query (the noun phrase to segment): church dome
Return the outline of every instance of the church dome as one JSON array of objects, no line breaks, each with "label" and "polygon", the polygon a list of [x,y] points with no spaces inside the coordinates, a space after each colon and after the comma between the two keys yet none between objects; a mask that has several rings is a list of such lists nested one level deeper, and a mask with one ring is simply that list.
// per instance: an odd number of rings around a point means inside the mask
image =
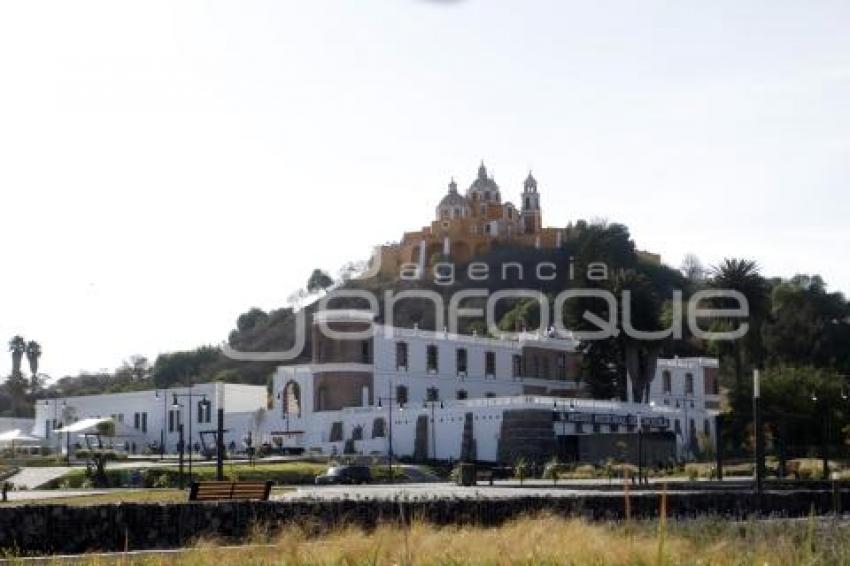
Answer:
[{"label": "church dome", "polygon": [[468,215],[468,204],[467,199],[459,194],[457,190],[457,185],[453,178],[449,185],[449,193],[443,197],[436,209],[438,222],[456,218],[462,218]]},{"label": "church dome", "polygon": [[466,199],[462,196],[456,192],[452,193],[451,192],[442,198],[439,204],[440,207],[459,206],[466,206]]},{"label": "church dome", "polygon": [[469,188],[466,194],[467,200],[477,209],[480,203],[494,203],[499,204],[501,200],[500,190],[493,178],[489,176],[483,161],[478,170],[478,175]]}]

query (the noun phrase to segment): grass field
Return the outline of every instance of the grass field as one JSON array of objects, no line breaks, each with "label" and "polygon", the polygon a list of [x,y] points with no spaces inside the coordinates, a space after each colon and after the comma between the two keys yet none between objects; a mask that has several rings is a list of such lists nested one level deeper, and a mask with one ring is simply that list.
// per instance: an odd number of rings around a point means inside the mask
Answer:
[{"label": "grass field", "polygon": [[[313,484],[315,476],[328,468],[325,464],[310,462],[277,462],[275,463],[258,463],[254,466],[245,463],[233,464],[225,464],[224,471],[226,479],[239,480],[270,480],[279,485]],[[178,467],[169,467],[146,468],[140,471],[144,487],[175,488],[178,484]],[[86,476],[84,470],[77,469],[48,484],[47,488],[71,488],[92,487],[90,480]],[[107,474],[111,487],[132,486],[134,469],[110,469],[107,465]],[[207,465],[194,465],[192,474],[197,481],[215,480],[215,466]],[[184,470],[188,475],[188,466]]]},{"label": "grass field", "polygon": [[201,565],[213,563],[258,565],[263,564],[408,564],[412,565],[449,564],[708,564],[716,565],[737,564],[847,564],[850,560],[850,526],[838,522],[813,520],[737,523],[715,520],[701,520],[679,523],[590,524],[582,521],[543,517],[515,521],[498,528],[439,528],[424,524],[415,524],[406,529],[384,525],[369,534],[355,528],[313,536],[300,528],[289,528],[269,541],[258,531],[252,547],[220,548],[212,541],[200,541],[194,549],[182,553],[144,557],[125,557],[119,560],[92,558],[86,564],[164,564]]}]

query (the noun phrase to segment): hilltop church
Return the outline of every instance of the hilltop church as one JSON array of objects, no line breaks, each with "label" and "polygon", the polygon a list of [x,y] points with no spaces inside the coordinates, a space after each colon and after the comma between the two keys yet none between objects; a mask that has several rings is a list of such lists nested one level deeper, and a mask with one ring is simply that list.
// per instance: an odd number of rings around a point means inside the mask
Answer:
[{"label": "hilltop church", "polygon": [[[463,265],[501,245],[553,249],[560,248],[564,237],[564,228],[544,227],[538,182],[530,171],[524,182],[518,207],[509,201],[502,201],[501,189],[482,162],[478,169],[477,175],[463,196],[458,190],[458,186],[454,179],[450,181],[447,193],[437,205],[433,222],[417,231],[406,232],[399,243],[385,246],[381,249],[381,271],[386,274],[397,274],[403,264],[415,264],[423,269],[439,261],[450,261],[458,265]],[[660,255],[639,251],[641,258],[660,264]]]}]

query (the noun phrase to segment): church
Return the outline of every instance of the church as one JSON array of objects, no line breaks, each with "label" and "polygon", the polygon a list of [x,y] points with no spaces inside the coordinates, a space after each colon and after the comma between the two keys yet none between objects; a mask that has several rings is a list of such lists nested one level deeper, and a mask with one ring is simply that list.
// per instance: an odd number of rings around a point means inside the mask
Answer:
[{"label": "church", "polygon": [[[556,249],[561,247],[565,234],[564,228],[544,227],[538,182],[530,171],[526,177],[520,194],[519,207],[510,201],[503,201],[500,188],[482,161],[473,181],[463,195],[459,192],[457,184],[453,178],[448,185],[448,191],[437,205],[432,222],[419,230],[404,233],[400,242],[381,247],[381,274],[398,275],[404,265],[415,265],[423,270],[439,262],[450,262],[456,265],[466,264],[499,246],[511,246],[544,249]],[[656,254],[639,250],[638,255],[645,261],[661,264],[661,257]]]},{"label": "church", "polygon": [[416,264],[424,268],[438,261],[450,261],[456,264],[465,264],[475,257],[482,256],[498,245],[509,245],[540,248],[560,248],[564,230],[543,226],[542,211],[537,181],[530,171],[523,184],[519,207],[509,201],[503,201],[500,188],[482,162],[478,169],[477,176],[463,195],[459,192],[457,184],[453,178],[448,185],[448,191],[438,204],[431,224],[417,231],[405,233],[399,243],[383,247],[381,255],[383,273],[397,273],[402,264]]}]

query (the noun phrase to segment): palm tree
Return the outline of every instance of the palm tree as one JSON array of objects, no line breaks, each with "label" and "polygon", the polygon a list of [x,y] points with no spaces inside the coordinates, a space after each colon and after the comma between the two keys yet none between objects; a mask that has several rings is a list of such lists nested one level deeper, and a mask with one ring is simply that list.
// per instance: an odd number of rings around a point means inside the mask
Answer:
[{"label": "palm tree", "polygon": [[9,350],[12,355],[12,376],[19,376],[21,373],[21,364],[23,356],[26,350],[26,343],[24,338],[19,335],[15,335],[9,342]]},{"label": "palm tree", "polygon": [[[760,365],[762,361],[761,327],[769,308],[769,290],[767,281],[760,273],[759,266],[756,261],[726,257],[720,265],[711,267],[712,276],[710,286],[715,289],[732,290],[740,292],[747,300],[749,308],[749,320],[750,330],[746,336],[733,342],[732,346],[734,355],[736,384],[737,390],[741,391],[744,373],[744,357],[745,351],[753,364]],[[716,306],[720,308],[738,307],[731,304],[729,299],[717,299]],[[726,325],[733,326],[741,324],[743,320],[738,318],[725,321]]]},{"label": "palm tree", "polygon": [[[638,339],[622,331],[618,338],[623,354],[623,364],[631,381],[632,390],[627,392],[627,398],[631,397],[636,403],[648,403],[649,389],[656,372],[658,358],[662,350],[663,342],[659,340]],[[661,331],[660,315],[661,311],[660,301],[650,279],[632,270],[626,270],[614,281],[614,288],[617,295],[621,297],[624,290],[631,292],[630,307],[631,305],[630,321],[634,328],[644,331]]]},{"label": "palm tree", "polygon": [[31,374],[31,392],[35,393],[39,386],[38,370],[39,362],[42,352],[40,344],[35,341],[29,341],[26,345],[26,355]]}]

